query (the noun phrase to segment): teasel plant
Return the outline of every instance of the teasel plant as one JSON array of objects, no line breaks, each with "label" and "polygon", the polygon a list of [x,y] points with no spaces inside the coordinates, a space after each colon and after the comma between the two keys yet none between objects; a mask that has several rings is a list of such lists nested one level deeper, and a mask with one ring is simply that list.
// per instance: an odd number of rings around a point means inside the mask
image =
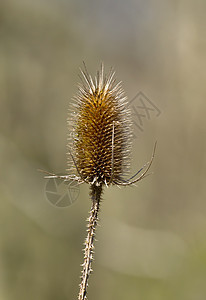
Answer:
[{"label": "teasel plant", "polygon": [[67,171],[68,175],[60,176],[53,173],[47,172],[47,178],[59,178],[67,182],[75,181],[79,184],[87,183],[90,187],[91,207],[89,214],[87,228],[87,234],[84,245],[84,258],[82,266],[82,272],[78,300],[83,300],[87,299],[88,282],[92,269],[91,265],[93,260],[94,252],[94,245],[99,212],[102,196],[103,188],[111,186],[132,186],[147,176],[154,158],[156,143],[155,144],[151,158],[141,169],[128,179],[125,177],[129,175],[131,157],[132,139],[132,124],[131,113],[128,102],[121,84],[121,82],[116,83],[115,78],[115,73],[112,68],[108,74],[104,76],[104,67],[102,63],[100,69],[93,79],[89,73],[84,63],[84,68],[80,69],[81,73],[81,83],[78,87],[78,93],[73,99],[72,105],[69,112],[68,125],[69,129],[68,144],[68,167]]}]

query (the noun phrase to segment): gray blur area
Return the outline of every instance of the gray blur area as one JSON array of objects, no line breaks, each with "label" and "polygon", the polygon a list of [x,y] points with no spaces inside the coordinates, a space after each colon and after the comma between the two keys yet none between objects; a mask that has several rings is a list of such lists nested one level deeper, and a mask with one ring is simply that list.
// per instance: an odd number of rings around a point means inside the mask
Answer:
[{"label": "gray blur area", "polygon": [[206,157],[205,121],[206,105],[206,89],[205,76],[206,62],[205,15],[206,1],[167,0],[149,1],[138,0],[116,1],[17,0],[1,0],[0,5],[0,300],[64,300],[77,298],[80,272],[83,258],[82,247],[86,234],[86,220],[91,203],[88,186],[82,185],[74,202],[59,206],[58,199],[49,197],[46,189],[51,189],[55,197],[67,192],[59,185],[47,187],[48,180],[38,169],[64,174],[66,169],[67,119],[70,102],[77,90],[79,70],[85,60],[90,74],[95,75],[103,61],[107,72],[112,65],[116,71],[117,81],[121,81],[129,100],[138,95],[130,104],[133,116],[134,137],[131,176],[150,159],[154,144],[157,139],[157,148],[150,175],[134,187],[121,188],[113,187],[104,190],[97,236],[95,259],[89,285],[88,299],[109,300],[141,299],[146,300],[205,300],[206,290],[206,195],[205,191]]}]

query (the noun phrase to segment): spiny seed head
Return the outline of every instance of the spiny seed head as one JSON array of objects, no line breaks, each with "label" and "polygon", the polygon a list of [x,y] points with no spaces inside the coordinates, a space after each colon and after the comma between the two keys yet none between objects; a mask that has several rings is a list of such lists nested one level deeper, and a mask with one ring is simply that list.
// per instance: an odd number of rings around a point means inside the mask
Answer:
[{"label": "spiny seed head", "polygon": [[78,92],[72,105],[72,112],[68,121],[70,130],[69,141],[68,145],[69,151],[68,156],[69,172],[76,170],[79,177],[79,181],[83,181],[98,186],[102,185],[117,184],[122,181],[123,175],[126,175],[130,165],[131,139],[132,134],[131,127],[131,116],[126,97],[120,83],[115,83],[113,70],[105,77],[103,70],[103,64],[100,70],[94,80],[88,73],[86,67],[84,71],[81,70],[82,79],[82,83],[78,88]]}]

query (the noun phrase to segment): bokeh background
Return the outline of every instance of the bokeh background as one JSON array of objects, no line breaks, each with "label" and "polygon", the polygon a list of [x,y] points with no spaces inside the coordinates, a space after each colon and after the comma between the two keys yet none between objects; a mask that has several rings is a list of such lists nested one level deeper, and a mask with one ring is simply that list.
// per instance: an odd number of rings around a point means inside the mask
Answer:
[{"label": "bokeh background", "polygon": [[93,76],[103,60],[107,70],[113,65],[118,80],[122,80],[127,95],[130,100],[141,90],[161,111],[160,116],[144,119],[143,131],[138,131],[134,142],[132,174],[150,158],[155,139],[158,141],[156,156],[152,167],[153,175],[148,177],[136,187],[119,189],[114,187],[105,190],[97,236],[96,255],[89,287],[89,299],[110,300],[136,299],[153,300],[206,300],[206,202],[205,183],[206,163],[205,114],[206,110],[205,97],[206,93],[205,74],[206,64],[205,13],[206,5],[204,0],[160,0],[156,1],[130,0],[90,1],[70,0],[0,0],[0,300],[57,300],[76,299],[83,256],[81,249],[86,232],[85,226],[90,204],[87,186],[82,186],[77,201],[71,206],[59,209],[45,198],[45,180],[37,168],[64,173],[66,167],[67,111],[72,97],[77,91],[79,68],[84,60]]}]

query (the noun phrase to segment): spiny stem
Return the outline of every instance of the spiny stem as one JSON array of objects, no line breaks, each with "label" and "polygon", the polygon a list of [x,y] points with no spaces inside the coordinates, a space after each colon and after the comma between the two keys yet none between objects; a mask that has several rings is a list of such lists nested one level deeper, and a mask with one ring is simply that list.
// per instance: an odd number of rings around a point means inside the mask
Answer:
[{"label": "spiny stem", "polygon": [[78,296],[78,300],[85,300],[86,298],[88,284],[89,276],[90,275],[92,271],[91,264],[93,259],[94,249],[94,245],[96,228],[98,221],[98,214],[100,206],[100,203],[102,191],[102,186],[91,185],[91,193],[92,205],[89,216],[88,220],[87,231],[87,236],[85,241],[84,256],[84,261],[82,265],[83,267],[81,279],[79,295]]}]

